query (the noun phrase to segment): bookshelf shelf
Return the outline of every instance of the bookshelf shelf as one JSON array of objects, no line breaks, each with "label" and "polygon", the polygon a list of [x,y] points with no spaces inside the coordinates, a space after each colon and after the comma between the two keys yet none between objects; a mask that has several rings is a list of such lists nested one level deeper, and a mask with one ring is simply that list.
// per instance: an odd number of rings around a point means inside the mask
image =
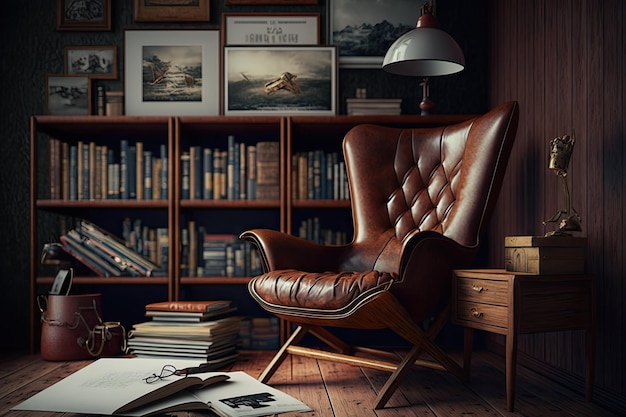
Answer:
[{"label": "bookshelf shelf", "polygon": [[[191,299],[205,296],[218,297],[222,287],[248,305],[246,286],[250,280],[249,267],[220,275],[210,272],[188,273],[185,248],[190,224],[207,239],[228,236],[236,237],[245,230],[252,228],[269,228],[297,235],[308,227],[321,227],[341,231],[349,241],[352,231],[349,196],[345,194],[343,199],[328,198],[302,199],[296,194],[298,177],[292,170],[295,157],[317,152],[325,158],[331,155],[341,160],[341,141],[348,130],[357,124],[370,123],[401,127],[446,125],[464,120],[471,116],[346,116],[327,117],[309,116],[241,116],[235,117],[217,116],[161,117],[139,116],[31,116],[30,249],[31,350],[35,351],[39,333],[39,314],[36,304],[36,295],[47,291],[55,273],[39,264],[42,247],[53,236],[61,236],[59,228],[81,217],[121,237],[121,224],[131,218],[147,227],[164,230],[169,249],[163,277],[101,277],[86,270],[77,272],[72,288],[123,298],[117,305],[124,313],[133,308],[143,316],[144,301]],[[165,184],[150,197],[134,195],[125,199],[120,187],[118,197],[108,195],[109,176],[106,193],[101,183],[96,199],[85,193],[80,199],[68,192],[67,175],[63,176],[63,159],[52,159],[80,142],[101,150],[113,151],[114,159],[121,159],[123,139],[136,153],[150,152],[161,159],[162,178],[152,177],[151,185]],[[206,172],[191,171],[191,150],[226,154],[226,163],[233,147],[238,147],[241,167],[239,182],[226,183],[235,198],[187,196],[191,185],[208,184]],[[262,176],[257,172],[256,182],[243,184],[241,174],[251,171],[240,156],[250,154],[252,148],[256,150],[257,171],[263,166]],[[262,165],[258,154],[264,149],[271,149],[270,158]],[[237,178],[234,170],[229,178]],[[138,152],[140,143],[144,152]]]}]

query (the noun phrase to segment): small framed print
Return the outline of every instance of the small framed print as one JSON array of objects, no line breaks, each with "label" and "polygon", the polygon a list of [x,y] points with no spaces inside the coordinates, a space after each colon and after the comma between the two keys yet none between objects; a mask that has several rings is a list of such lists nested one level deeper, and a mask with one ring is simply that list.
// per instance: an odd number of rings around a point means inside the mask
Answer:
[{"label": "small framed print", "polygon": [[222,13],[222,41],[224,46],[231,45],[315,45],[320,44],[320,13]]},{"label": "small framed print", "polygon": [[318,4],[318,0],[225,0],[225,5],[311,5]]},{"label": "small framed print", "polygon": [[125,75],[125,111],[127,115],[219,115],[220,93],[220,38],[218,30],[125,30],[125,54],[124,59]]},{"label": "small framed print", "polygon": [[81,0],[57,0],[57,22],[56,29],[60,31],[107,31],[111,30],[111,0],[91,0],[87,1]]},{"label": "small framed print", "polygon": [[164,1],[152,0],[134,0],[134,20],[138,22],[208,22],[210,18],[209,0]]},{"label": "small framed print", "polygon": [[280,46],[238,47],[224,47],[224,115],[257,115],[270,114],[293,115],[336,115],[337,80],[336,48],[332,46]]},{"label": "small framed print", "polygon": [[392,7],[389,1],[367,0],[354,1],[344,0],[333,0],[327,2],[327,16],[329,16],[328,35],[329,43],[336,45],[338,49],[339,63],[340,68],[376,68],[380,69],[386,52],[393,42],[402,35],[415,27],[419,14],[419,5],[413,0],[394,0]]},{"label": "small framed print", "polygon": [[91,114],[91,95],[90,80],[88,76],[80,75],[48,74],[46,80],[46,113],[54,115],[87,115]]},{"label": "small framed print", "polygon": [[106,79],[117,79],[118,75],[117,68],[117,46],[67,46],[64,50],[65,57],[64,62],[66,75],[86,75],[91,78]]}]

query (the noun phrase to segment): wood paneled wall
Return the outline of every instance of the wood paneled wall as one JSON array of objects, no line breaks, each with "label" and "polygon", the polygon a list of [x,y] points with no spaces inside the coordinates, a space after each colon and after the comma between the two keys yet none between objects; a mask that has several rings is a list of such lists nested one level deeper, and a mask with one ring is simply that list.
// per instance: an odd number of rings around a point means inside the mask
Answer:
[{"label": "wood paneled wall", "polygon": [[[491,107],[509,100],[520,102],[520,122],[515,146],[489,236],[489,259],[492,267],[503,267],[503,237],[510,235],[543,235],[546,230],[541,222],[564,205],[559,179],[547,168],[549,139],[574,132],[577,140],[568,172],[573,205],[582,218],[582,235],[588,238],[587,271],[595,276],[597,300],[597,350],[596,383],[598,396],[608,395],[609,400],[626,398],[625,321],[626,227],[624,220],[626,209],[626,123],[625,119],[626,89],[626,2],[619,0],[489,0],[489,103]],[[520,341],[520,349],[534,358],[577,376],[584,375],[584,347],[582,334],[564,332],[555,334],[524,336]]]}]

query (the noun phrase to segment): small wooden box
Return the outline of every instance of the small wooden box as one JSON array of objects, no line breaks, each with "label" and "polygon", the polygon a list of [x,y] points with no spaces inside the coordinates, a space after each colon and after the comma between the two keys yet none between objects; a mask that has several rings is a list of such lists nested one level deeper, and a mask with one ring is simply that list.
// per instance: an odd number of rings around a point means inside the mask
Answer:
[{"label": "small wooden box", "polygon": [[534,274],[585,274],[585,252],[587,239],[580,237],[552,237],[530,236],[510,236],[505,238],[505,270],[515,272],[524,272]]}]

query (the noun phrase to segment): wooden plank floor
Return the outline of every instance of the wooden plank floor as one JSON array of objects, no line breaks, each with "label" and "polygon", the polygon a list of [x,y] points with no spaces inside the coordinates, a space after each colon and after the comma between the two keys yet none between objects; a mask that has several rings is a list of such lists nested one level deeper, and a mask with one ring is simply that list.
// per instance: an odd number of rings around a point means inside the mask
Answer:
[{"label": "wooden plank floor", "polygon": [[[485,352],[476,352],[473,361],[471,383],[465,385],[447,373],[423,368],[414,368],[403,381],[384,410],[372,410],[371,405],[379,389],[383,385],[388,373],[299,357],[287,359],[270,381],[271,385],[301,400],[315,410],[313,412],[283,414],[284,416],[323,417],[397,417],[506,416],[613,417],[617,415],[585,401],[582,395],[571,391],[522,367],[518,371],[515,412],[507,412],[506,407],[503,366],[503,360],[498,356]],[[10,411],[11,407],[85,365],[88,361],[66,362],[45,362],[35,355],[11,355],[0,358],[0,416],[14,417],[21,416],[45,417],[78,416],[73,414]],[[240,358],[231,370],[242,370],[257,378],[272,356],[271,352],[247,351],[241,353]],[[202,413],[181,413],[180,416],[200,416]]]}]

